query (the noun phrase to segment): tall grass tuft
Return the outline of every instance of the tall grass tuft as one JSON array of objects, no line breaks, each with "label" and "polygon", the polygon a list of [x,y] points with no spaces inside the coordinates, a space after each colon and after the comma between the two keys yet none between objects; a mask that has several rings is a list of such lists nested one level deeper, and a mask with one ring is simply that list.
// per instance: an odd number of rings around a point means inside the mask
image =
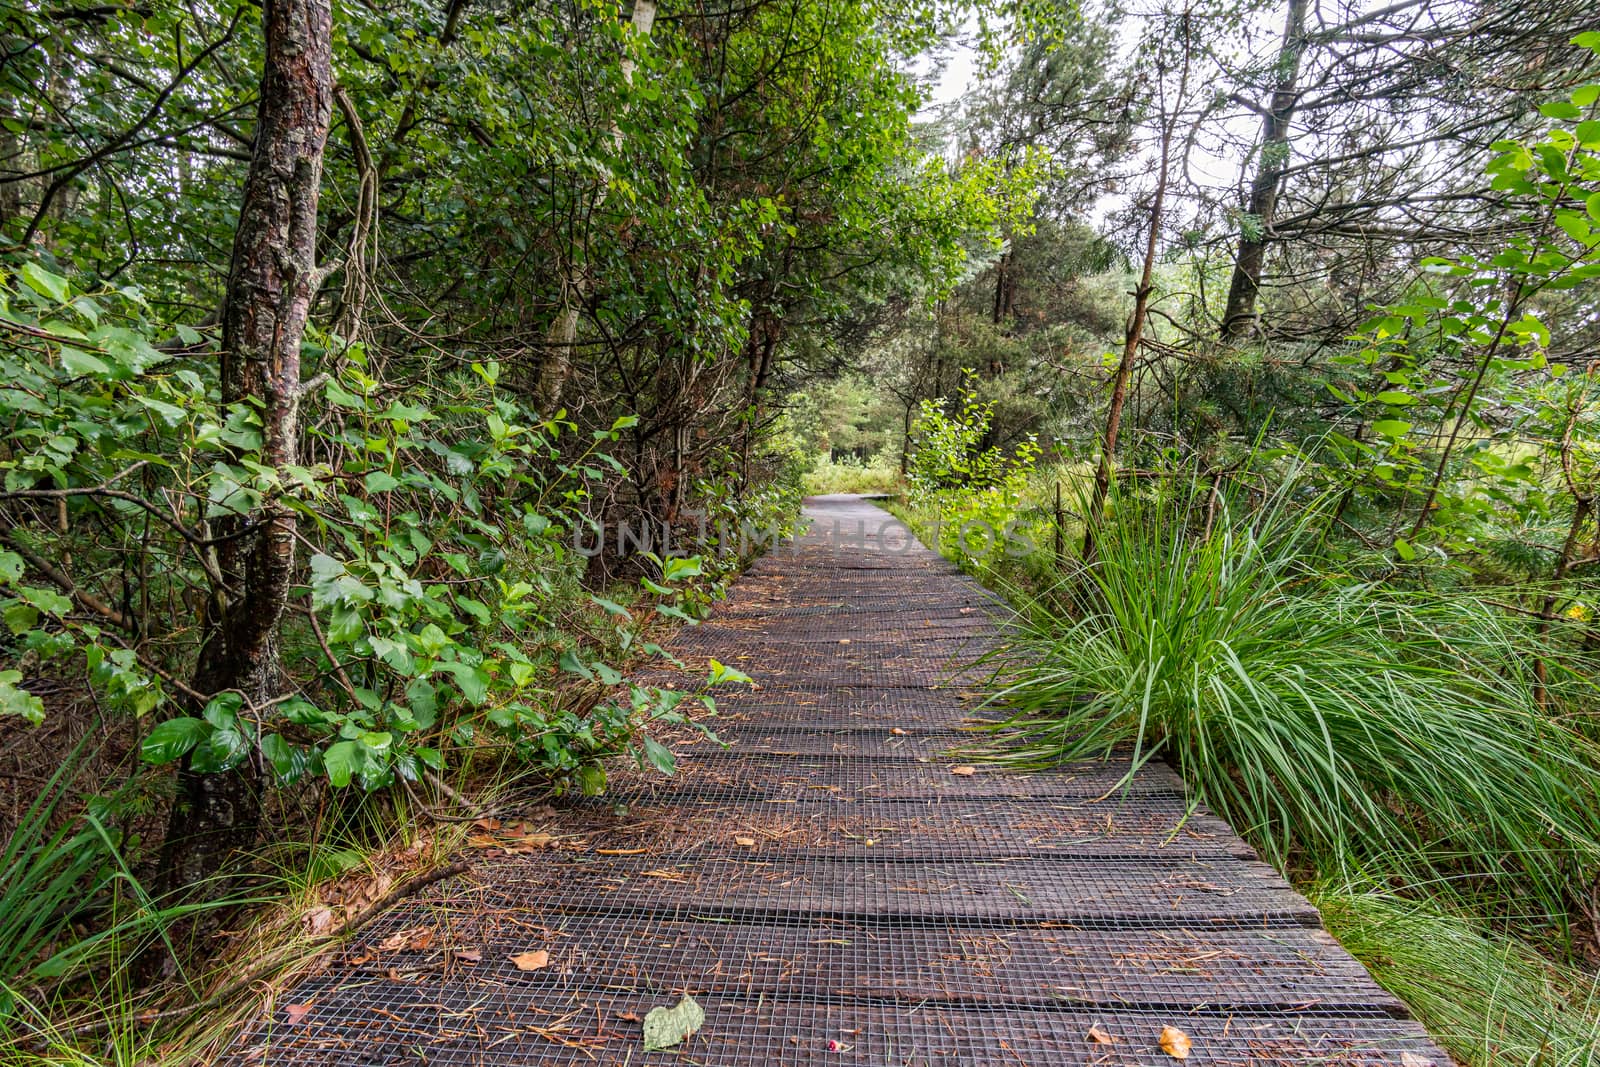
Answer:
[{"label": "tall grass tuft", "polygon": [[1550,962],[1518,940],[1485,930],[1480,924],[1429,902],[1401,898],[1379,887],[1326,883],[1310,890],[1330,931],[1393,993],[1406,1002],[1431,1033],[1455,1058],[1474,1067],[1590,1067],[1600,1055],[1600,978]]},{"label": "tall grass tuft", "polygon": [[200,904],[163,904],[152,899],[124,861],[118,837],[89,810],[69,815],[70,787],[81,753],[75,751],[61,764],[0,849],[0,1050],[13,1041],[38,1042],[60,1032],[51,1015],[59,1009],[71,1011],[103,999],[96,1011],[106,1019],[131,1018],[132,993],[123,971],[140,952],[164,939],[173,924],[212,908],[231,906],[235,901],[221,900]]},{"label": "tall grass tuft", "polygon": [[1453,878],[1500,894],[1513,883],[1528,895],[1538,921],[1566,915],[1568,888],[1593,875],[1600,852],[1593,745],[1543,715],[1531,694],[1514,624],[1471,598],[1390,590],[1341,572],[1324,543],[1328,509],[1292,479],[1255,504],[1209,493],[1191,477],[1178,492],[1121,491],[1114,497],[1092,562],[1079,564],[1028,605],[1009,684],[995,699],[1016,709],[994,758],[1038,767],[1132,747],[1136,762],[1159,755],[1173,762],[1196,793],[1282,866],[1297,849],[1337,862],[1388,857],[1413,881]]}]

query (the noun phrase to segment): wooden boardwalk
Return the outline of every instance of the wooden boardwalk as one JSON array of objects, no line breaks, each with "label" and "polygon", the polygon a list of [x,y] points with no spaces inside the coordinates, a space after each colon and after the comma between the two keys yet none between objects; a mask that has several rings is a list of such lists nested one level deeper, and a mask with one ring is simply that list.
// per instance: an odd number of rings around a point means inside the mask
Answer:
[{"label": "wooden boardwalk", "polygon": [[[734,1064],[1022,1065],[1175,1063],[1160,1037],[1169,1026],[1188,1039],[1190,1064],[1449,1064],[1448,1060],[1319,925],[1317,913],[1218,819],[1190,811],[1180,781],[1164,766],[1146,767],[1128,788],[1112,790],[1124,768],[1100,762],[1027,775],[960,765],[945,757],[972,705],[956,666],[1000,640],[992,597],[912,539],[883,512],[854,498],[814,499],[810,533],[755,564],[710,622],[681,634],[675,649],[693,668],[712,655],[755,676],[760,688],[719,697],[718,731],[730,747],[683,738],[674,779],[625,774],[603,801],[528,808],[497,831],[509,848],[476,852],[472,873],[437,886],[373,924],[326,970],[290,990],[236,1042],[229,1062],[244,1064]],[[640,1019],[688,992],[705,1009],[705,1025],[679,1049],[644,1053]]]}]

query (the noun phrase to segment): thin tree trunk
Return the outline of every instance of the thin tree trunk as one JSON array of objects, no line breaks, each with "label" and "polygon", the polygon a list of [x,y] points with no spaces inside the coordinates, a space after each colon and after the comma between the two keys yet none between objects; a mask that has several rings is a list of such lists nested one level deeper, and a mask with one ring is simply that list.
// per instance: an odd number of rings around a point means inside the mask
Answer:
[{"label": "thin tree trunk", "polygon": [[1478,364],[1474,376],[1466,388],[1458,409],[1453,404],[1451,429],[1431,477],[1424,499],[1408,535],[1410,540],[1415,540],[1426,526],[1465,422],[1470,416],[1477,395],[1515,317],[1520,306],[1522,289],[1519,282],[1508,302],[1497,331]]},{"label": "thin tree trunk", "polygon": [[992,312],[992,323],[997,326],[1001,325],[1009,312],[1009,285],[1011,252],[1008,248],[1000,257],[996,265],[996,278]]},{"label": "thin tree trunk", "polygon": [[1220,331],[1225,339],[1248,334],[1256,320],[1256,310],[1268,233],[1273,221],[1285,167],[1288,163],[1291,121],[1298,101],[1298,76],[1306,44],[1305,25],[1308,0],[1289,0],[1282,44],[1277,61],[1275,87],[1268,110],[1263,114],[1262,139],[1246,213],[1255,220],[1255,230],[1242,229]]},{"label": "thin tree trunk", "polygon": [[1140,281],[1134,293],[1135,303],[1126,328],[1124,349],[1113,379],[1111,395],[1089,507],[1085,516],[1083,554],[1085,558],[1093,557],[1097,527],[1102,516],[1113,473],[1122,417],[1132,373],[1136,365],[1147,318],[1159,245],[1159,237],[1170,178],[1171,151],[1180,108],[1186,93],[1189,61],[1186,42],[1182,71],[1177,92],[1177,108],[1163,116],[1160,137],[1160,154],[1156,185],[1151,206],[1149,228]]},{"label": "thin tree trunk", "polygon": [[[265,53],[254,149],[244,191],[223,310],[221,389],[223,404],[248,402],[260,408],[263,464],[281,470],[298,461],[298,408],[302,393],[300,346],[312,301],[325,275],[315,263],[320,178],[333,101],[330,0],[266,0],[263,17]],[[271,500],[250,515],[224,518],[217,523],[217,560],[223,581],[216,591],[192,687],[207,695],[232,690],[243,696],[247,710],[262,708],[282,692],[277,632],[295,573],[295,512]],[[162,859],[162,883],[170,890],[216,875],[232,851],[252,845],[259,827],[259,783],[251,762],[229,774],[197,774],[186,761],[180,773],[180,793],[172,811]]]},{"label": "thin tree trunk", "polygon": [[[591,281],[584,265],[588,258],[580,244],[580,254],[565,261],[561,266],[562,286],[560,307],[545,337],[544,348],[533,396],[534,409],[547,416],[554,413],[570,373],[581,307],[591,287]],[[648,38],[651,33],[657,10],[656,0],[635,0],[631,21],[632,35]],[[632,58],[623,58],[621,69],[625,84],[631,86],[636,65]],[[594,209],[604,204],[610,185],[602,179],[595,194]],[[622,147],[623,135],[619,124],[613,123],[611,133],[618,150]]]},{"label": "thin tree trunk", "polygon": [[[1551,576],[1551,588],[1540,605],[1538,633],[1541,647],[1549,641],[1559,593],[1559,586],[1568,576],[1575,560],[1578,543],[1593,508],[1593,497],[1579,494],[1575,499],[1573,516]],[[1547,705],[1547,664],[1542,654],[1535,662],[1535,695],[1541,707]]]}]

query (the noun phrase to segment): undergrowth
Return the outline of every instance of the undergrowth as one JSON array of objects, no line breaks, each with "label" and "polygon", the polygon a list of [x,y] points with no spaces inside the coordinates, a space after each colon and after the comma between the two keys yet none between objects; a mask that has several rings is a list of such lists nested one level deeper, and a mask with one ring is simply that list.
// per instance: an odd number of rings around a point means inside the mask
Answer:
[{"label": "undergrowth", "polygon": [[1329,930],[1388,990],[1406,1002],[1445,1049],[1466,1064],[1590,1067],[1600,1049],[1600,978],[1543,957],[1519,939],[1490,931],[1482,922],[1425,899],[1403,897],[1375,885],[1364,886],[1330,881],[1309,888]]}]

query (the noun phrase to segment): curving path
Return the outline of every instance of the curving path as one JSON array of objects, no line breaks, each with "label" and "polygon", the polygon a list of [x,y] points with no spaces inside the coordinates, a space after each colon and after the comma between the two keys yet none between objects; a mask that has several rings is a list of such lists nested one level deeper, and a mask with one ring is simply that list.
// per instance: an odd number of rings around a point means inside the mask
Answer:
[{"label": "curving path", "polygon": [[[1147,767],[1127,789],[1111,791],[1123,768],[1096,762],[1033,775],[962,767],[942,756],[971,712],[958,665],[1001,640],[995,600],[859,497],[810,500],[811,531],[756,562],[712,620],[679,636],[674,650],[693,668],[712,655],[755,676],[759,687],[719,698],[718,730],[730,747],[684,738],[674,779],[624,774],[603,802],[534,809],[496,829],[468,875],[436,886],[372,924],[324,973],[304,980],[238,1038],[230,1063],[314,1065],[709,1064],[1034,1065],[1175,1063],[1159,1042],[1165,1027],[1181,1030],[1192,1046],[1189,1064],[1449,1064],[1421,1030],[1320,927],[1317,913],[1217,818],[1189,811],[1181,783],[1165,766]],[[703,1028],[677,1050],[644,1053],[640,1018],[690,992],[706,1010]],[[539,968],[520,971],[511,956],[546,952]]]}]

